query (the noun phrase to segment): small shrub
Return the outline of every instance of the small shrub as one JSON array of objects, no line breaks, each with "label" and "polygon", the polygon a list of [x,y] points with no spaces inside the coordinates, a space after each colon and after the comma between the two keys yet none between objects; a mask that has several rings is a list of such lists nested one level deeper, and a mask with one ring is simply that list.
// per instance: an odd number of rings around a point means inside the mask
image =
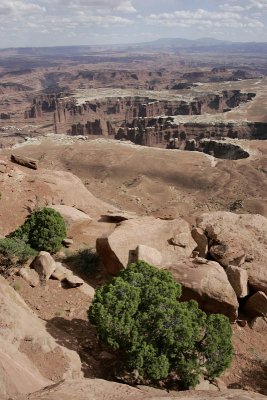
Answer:
[{"label": "small shrub", "polygon": [[50,208],[45,207],[45,208],[35,211],[29,215],[23,225],[10,235],[11,238],[16,238],[21,240],[30,245],[34,249],[40,251],[47,251],[53,253],[57,252],[62,246],[62,241],[66,236],[66,227],[65,222],[62,216],[56,211]]},{"label": "small shrub", "polygon": [[153,381],[173,377],[185,388],[197,385],[202,374],[209,379],[219,376],[230,364],[232,356],[231,331],[229,320],[224,315],[212,315],[208,316],[198,308],[196,301],[182,302],[176,301],[181,295],[181,285],[176,283],[169,272],[157,269],[143,262],[139,262],[129,266],[108,284],[101,288],[97,289],[93,302],[88,312],[89,319],[96,327],[100,340],[114,350],[119,350],[128,373],[136,369],[142,377]]},{"label": "small shrub", "polygon": [[66,263],[71,265],[76,271],[88,277],[95,273],[99,264],[99,257],[95,252],[95,251],[90,248],[83,248],[67,256],[65,260]]},{"label": "small shrub", "polygon": [[14,282],[12,285],[13,289],[16,291],[20,291],[21,287],[20,283],[18,282]]},{"label": "small shrub", "polygon": [[4,274],[12,267],[15,267],[22,264],[28,260],[28,259],[33,258],[36,254],[35,250],[34,250],[22,240],[9,238],[5,238],[0,240],[0,272]]},{"label": "small shrub", "polygon": [[64,310],[59,310],[55,312],[55,317],[63,317],[65,314]]}]

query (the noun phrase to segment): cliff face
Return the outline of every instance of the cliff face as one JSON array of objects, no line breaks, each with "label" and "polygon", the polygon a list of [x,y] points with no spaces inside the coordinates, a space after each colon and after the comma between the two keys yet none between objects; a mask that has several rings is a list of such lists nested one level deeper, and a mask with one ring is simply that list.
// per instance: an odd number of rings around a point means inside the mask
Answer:
[{"label": "cliff face", "polygon": [[56,95],[52,94],[53,95],[40,95],[33,99],[32,103],[32,107],[28,110],[25,111],[24,115],[25,119],[34,118],[42,119],[44,113],[55,112],[55,111],[57,107],[57,101],[60,95]]},{"label": "cliff face", "polygon": [[185,146],[185,150],[192,151],[200,151],[218,158],[222,159],[235,160],[247,158],[250,156],[248,152],[243,149],[239,146],[231,143],[223,142],[219,142],[215,140],[207,140],[205,139],[198,142],[194,140],[187,140]]},{"label": "cliff face", "polygon": [[223,137],[235,139],[257,139],[262,140],[267,139],[267,123],[248,122],[240,124],[228,123],[227,122],[223,123],[220,122],[211,124],[207,123],[186,123],[177,125],[172,122],[172,118],[166,117],[159,117],[161,118],[141,119],[135,119],[132,124],[118,130],[115,138],[121,140],[129,140],[137,144],[152,146],[165,145],[169,148],[181,148],[183,141],[195,139],[194,140],[198,141],[205,138],[208,139],[219,139]]},{"label": "cliff face", "polygon": [[[118,139],[127,139],[139,144],[152,145],[164,144],[174,137],[183,140],[187,138],[194,138],[200,135],[207,137],[222,136],[238,137],[240,133],[230,128],[203,126],[185,124],[178,127],[173,125],[167,116],[184,115],[200,115],[204,113],[222,113],[252,99],[256,95],[252,93],[242,93],[238,90],[232,91],[225,91],[219,94],[211,94],[196,98],[189,102],[181,100],[158,100],[142,96],[118,98],[114,97],[101,100],[94,100],[78,105],[75,99],[63,94],[41,95],[35,98],[30,109],[25,111],[25,118],[49,121],[53,124],[55,133],[60,133],[74,135],[101,135],[105,136],[114,135]],[[247,137],[247,131],[243,135]]]}]

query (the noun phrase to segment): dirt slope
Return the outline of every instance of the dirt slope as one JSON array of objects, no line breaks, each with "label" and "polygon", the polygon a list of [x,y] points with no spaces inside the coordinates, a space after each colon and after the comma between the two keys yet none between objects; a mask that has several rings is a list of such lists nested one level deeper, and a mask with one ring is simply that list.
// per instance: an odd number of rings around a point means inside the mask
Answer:
[{"label": "dirt slope", "polygon": [[[88,189],[98,198],[116,206],[139,213],[167,217],[188,216],[196,212],[223,210],[229,210],[232,204],[237,200],[241,200],[242,207],[241,212],[257,213],[267,216],[267,183],[266,179],[267,163],[267,143],[263,141],[245,142],[244,146],[249,149],[252,155],[248,159],[235,161],[225,160],[217,160],[210,156],[195,152],[185,152],[144,147],[125,144],[101,139],[68,145],[63,145],[51,140],[45,140],[40,145],[20,147],[15,153],[21,154],[39,159],[41,167],[53,170],[69,170],[82,179]],[[11,151],[5,153],[8,157]]]}]

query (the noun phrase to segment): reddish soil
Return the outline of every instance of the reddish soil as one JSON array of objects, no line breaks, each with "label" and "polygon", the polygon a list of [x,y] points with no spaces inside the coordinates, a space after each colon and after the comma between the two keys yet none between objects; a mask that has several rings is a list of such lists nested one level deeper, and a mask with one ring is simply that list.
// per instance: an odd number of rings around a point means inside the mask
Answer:
[{"label": "reddish soil", "polygon": [[[26,302],[40,318],[46,321],[46,326],[49,333],[56,338],[59,344],[76,351],[80,356],[85,377],[107,379],[114,379],[113,372],[115,363],[111,354],[99,344],[95,330],[87,320],[87,311],[91,303],[86,296],[77,289],[65,289],[58,281],[50,280],[47,285],[34,288],[30,287],[22,278],[16,276],[10,278],[10,282]],[[247,324],[244,328],[234,323],[233,330],[234,357],[231,368],[224,373],[221,379],[229,388],[236,388],[254,391],[267,395],[267,367],[266,332],[259,333],[251,329]],[[49,353],[47,359],[39,359],[37,349],[28,341],[21,348],[35,363],[39,369],[46,377],[56,381],[58,365],[62,369],[62,354]],[[86,281],[95,287],[99,286],[109,279],[100,269]]]}]

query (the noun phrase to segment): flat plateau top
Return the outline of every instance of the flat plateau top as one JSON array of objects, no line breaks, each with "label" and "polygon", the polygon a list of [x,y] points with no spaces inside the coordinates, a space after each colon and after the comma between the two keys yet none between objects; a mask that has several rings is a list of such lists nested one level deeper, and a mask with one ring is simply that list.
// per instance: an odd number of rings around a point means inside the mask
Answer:
[{"label": "flat plateau top", "polygon": [[221,114],[206,114],[199,116],[175,116],[175,123],[186,123],[191,122],[198,123],[207,122],[205,123],[232,122],[242,121],[263,122],[267,122],[267,77],[257,79],[251,79],[239,81],[230,81],[215,83],[202,83],[197,86],[187,90],[173,91],[167,90],[157,91],[137,89],[106,88],[78,89],[70,96],[75,99],[77,105],[81,105],[88,101],[99,100],[110,98],[141,97],[147,98],[153,100],[181,101],[190,102],[198,97],[207,96],[210,94],[218,94],[225,90],[239,90],[246,93],[251,92],[256,93],[256,97],[247,103],[243,103],[238,107],[226,113]]}]

